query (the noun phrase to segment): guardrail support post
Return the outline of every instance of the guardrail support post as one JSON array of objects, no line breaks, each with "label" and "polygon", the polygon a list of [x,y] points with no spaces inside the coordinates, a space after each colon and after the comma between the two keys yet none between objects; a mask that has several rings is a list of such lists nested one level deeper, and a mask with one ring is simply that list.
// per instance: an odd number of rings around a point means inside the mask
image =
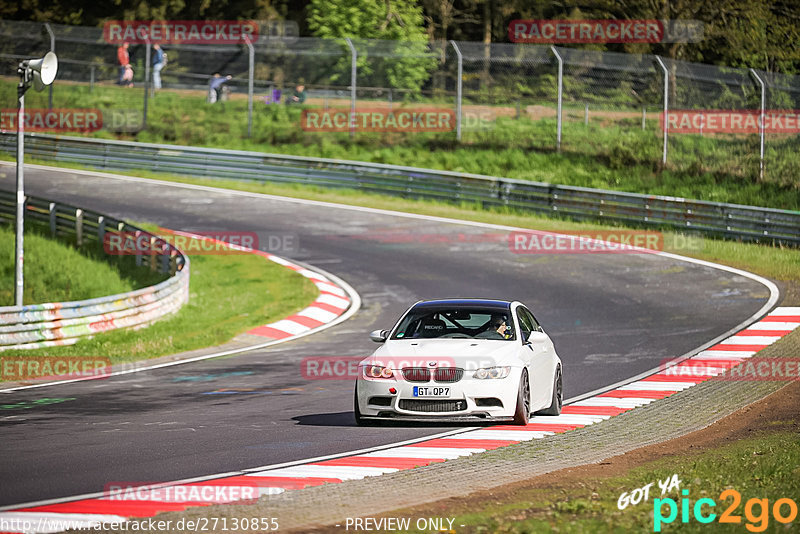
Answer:
[{"label": "guardrail support post", "polygon": [[82,241],[83,235],[82,237],[83,225],[83,210],[79,208],[80,209],[76,209],[75,215],[76,219],[75,221],[76,239],[76,244],[78,247],[82,246]]},{"label": "guardrail support post", "polygon": [[101,246],[102,247],[104,243],[105,227],[105,219],[103,215],[98,216],[97,223],[98,228],[97,231],[97,236]]},{"label": "guardrail support post", "polygon": [[254,48],[248,36],[244,34],[244,39],[248,49],[248,56],[249,60],[248,65],[248,101],[247,124],[247,136],[249,139],[252,135],[252,124],[253,102],[254,69]]},{"label": "guardrail support post", "polygon": [[456,137],[460,142],[462,135],[462,94],[463,72],[463,57],[459,48],[454,40],[450,40],[449,42],[455,51],[457,58],[457,73],[456,96]]},{"label": "guardrail support post", "polygon": [[49,221],[51,237],[55,238],[57,231],[56,221],[57,213],[57,204],[53,202],[49,202]]},{"label": "guardrail support post", "polygon": [[557,151],[561,151],[562,127],[562,109],[563,87],[563,60],[555,47],[551,45],[550,49],[555,56],[558,62],[558,76],[557,80],[558,85],[557,90]]},{"label": "guardrail support post", "polygon": [[350,137],[353,138],[355,134],[356,106],[357,63],[357,51],[350,38],[345,38],[346,42],[350,50],[351,56],[351,111],[349,123],[350,129]]},{"label": "guardrail support post", "polygon": [[142,247],[140,242],[141,236],[141,231],[134,231],[134,244],[133,253],[135,257],[135,266],[141,266],[143,263],[142,251]]},{"label": "guardrail support post", "polygon": [[662,126],[663,134],[663,145],[662,166],[665,166],[667,161],[668,143],[668,122],[669,100],[669,73],[667,68],[659,56],[655,56],[656,61],[663,71],[664,77],[663,104],[663,128]]},{"label": "guardrail support post", "polygon": [[149,242],[149,251],[150,256],[149,265],[151,271],[157,271],[157,261],[156,259],[157,255],[155,247],[156,247],[156,237],[151,235]]},{"label": "guardrail support post", "polygon": [[764,167],[765,145],[765,102],[766,98],[765,85],[764,81],[759,76],[753,68],[749,69],[751,74],[757,81],[761,88],[761,93],[760,116],[759,122],[760,144],[760,154],[759,179],[763,182],[764,176]]}]

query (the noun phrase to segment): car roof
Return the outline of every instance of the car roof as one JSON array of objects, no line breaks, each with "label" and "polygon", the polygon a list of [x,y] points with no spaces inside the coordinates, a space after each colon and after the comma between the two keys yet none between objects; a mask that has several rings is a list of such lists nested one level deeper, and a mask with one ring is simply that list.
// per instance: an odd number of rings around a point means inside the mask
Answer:
[{"label": "car roof", "polygon": [[511,309],[512,301],[486,299],[464,298],[450,298],[448,299],[438,299],[418,302],[413,307],[414,310],[421,310],[428,309],[432,310],[439,309],[470,308],[476,308],[491,309],[499,311],[507,311]]}]

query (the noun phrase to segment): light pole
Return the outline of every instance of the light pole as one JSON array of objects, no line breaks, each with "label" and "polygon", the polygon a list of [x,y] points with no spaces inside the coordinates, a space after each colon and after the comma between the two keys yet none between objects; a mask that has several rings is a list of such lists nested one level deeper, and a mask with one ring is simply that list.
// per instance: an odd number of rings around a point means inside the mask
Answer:
[{"label": "light pole", "polygon": [[23,276],[24,254],[24,211],[25,207],[24,176],[24,95],[32,82],[37,91],[43,90],[45,86],[49,86],[54,81],[57,71],[57,57],[51,50],[43,58],[34,60],[25,60],[19,63],[18,72],[20,79],[18,86],[17,143],[16,188],[16,227],[15,250],[15,306],[23,306],[23,289],[24,285]]}]

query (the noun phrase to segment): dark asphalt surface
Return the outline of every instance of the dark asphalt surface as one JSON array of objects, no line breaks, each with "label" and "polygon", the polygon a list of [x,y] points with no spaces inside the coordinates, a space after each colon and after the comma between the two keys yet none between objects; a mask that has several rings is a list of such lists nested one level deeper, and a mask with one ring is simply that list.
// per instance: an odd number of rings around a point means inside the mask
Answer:
[{"label": "dark asphalt surface", "polygon": [[[498,230],[224,193],[212,193],[80,175],[79,171],[59,172],[26,170],[26,192],[125,218],[190,231],[257,231],[264,246],[270,236],[297,235],[300,249],[275,253],[316,265],[344,279],[360,293],[364,305],[354,318],[329,330],[267,350],[96,381],[49,387],[0,395],[0,506],[99,491],[110,482],[166,481],[273,464],[358,449],[441,432],[452,426],[356,428],[352,415],[352,381],[307,381],[300,374],[300,360],[310,356],[364,356],[377,346],[366,337],[370,330],[389,327],[408,306],[419,299],[456,296],[518,299],[529,305],[552,338],[563,362],[566,398],[605,386],[657,366],[664,359],[684,354],[738,324],[760,308],[769,296],[766,288],[748,278],[650,254],[512,255],[504,239],[490,240],[484,235]],[[0,188],[14,190],[14,166],[0,166]],[[17,403],[44,398],[69,400],[27,409],[13,408]],[[251,390],[233,394],[213,394],[220,389]]]}]

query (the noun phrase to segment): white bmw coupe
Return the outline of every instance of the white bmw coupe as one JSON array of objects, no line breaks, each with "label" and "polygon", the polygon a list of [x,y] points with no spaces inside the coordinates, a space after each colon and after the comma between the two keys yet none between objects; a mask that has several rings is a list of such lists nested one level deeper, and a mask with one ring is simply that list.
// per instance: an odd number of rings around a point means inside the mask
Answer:
[{"label": "white bmw coupe", "polygon": [[357,424],[364,425],[387,419],[413,421],[459,420],[511,421],[519,425],[527,424],[531,414],[559,415],[562,407],[562,365],[551,340],[528,309],[520,302],[477,299],[445,299],[418,302],[408,309],[391,331],[380,330],[370,333],[371,340],[383,344],[372,355],[360,362],[354,397],[354,411]]}]

